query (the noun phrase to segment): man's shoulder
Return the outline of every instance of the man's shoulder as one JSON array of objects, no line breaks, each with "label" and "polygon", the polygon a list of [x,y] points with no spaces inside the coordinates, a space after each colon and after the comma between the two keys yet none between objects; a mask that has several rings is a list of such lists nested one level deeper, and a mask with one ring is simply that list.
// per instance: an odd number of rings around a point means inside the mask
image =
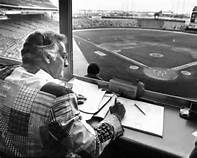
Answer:
[{"label": "man's shoulder", "polygon": [[57,97],[58,97],[68,94],[72,93],[74,92],[70,89],[65,87],[65,86],[52,82],[49,82],[43,86],[40,90],[44,92],[45,92],[55,95]]},{"label": "man's shoulder", "polygon": [[20,66],[21,65],[0,65],[0,79],[3,80],[12,73],[15,69],[16,68]]}]

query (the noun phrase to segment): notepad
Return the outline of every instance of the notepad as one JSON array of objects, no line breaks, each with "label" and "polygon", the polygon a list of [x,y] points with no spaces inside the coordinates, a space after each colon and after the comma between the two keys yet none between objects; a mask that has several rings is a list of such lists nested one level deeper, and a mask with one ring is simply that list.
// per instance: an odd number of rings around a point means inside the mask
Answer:
[{"label": "notepad", "polygon": [[[118,101],[125,105],[124,106],[126,110],[125,116],[122,121],[122,125],[125,127],[129,128],[143,132],[151,134],[162,137],[163,133],[163,129],[164,111],[164,107],[153,104],[148,103],[140,101],[132,100],[120,97],[118,97]],[[114,100],[112,100],[111,103],[106,106],[106,107],[96,116],[104,118],[110,106],[114,104]],[[134,105],[134,104],[138,105],[138,106],[145,114],[145,115],[135,106]]]},{"label": "notepad", "polygon": [[84,113],[84,117],[87,121],[88,118],[91,118],[92,115],[99,110],[99,106],[102,100],[105,93],[106,92],[98,88],[98,85],[90,83],[80,80],[76,79],[72,79],[72,80],[68,82],[73,84],[73,85],[72,89],[75,93],[80,94],[87,98],[87,99],[84,103],[84,104],[78,106],[79,110],[86,113],[90,113],[89,115],[85,114]]}]

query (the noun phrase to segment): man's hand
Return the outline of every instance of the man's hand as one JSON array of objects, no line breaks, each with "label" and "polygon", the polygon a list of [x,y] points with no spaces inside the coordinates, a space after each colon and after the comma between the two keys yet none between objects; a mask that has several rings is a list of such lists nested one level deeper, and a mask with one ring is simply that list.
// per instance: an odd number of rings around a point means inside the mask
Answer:
[{"label": "man's hand", "polygon": [[110,107],[109,109],[112,114],[116,115],[119,119],[121,121],[122,120],[124,116],[126,111],[124,105],[121,103],[117,101],[116,100],[115,98],[115,105]]},{"label": "man's hand", "polygon": [[84,103],[84,102],[88,99],[83,96],[84,95],[79,94],[76,94],[77,98],[77,102],[79,106],[80,105]]}]

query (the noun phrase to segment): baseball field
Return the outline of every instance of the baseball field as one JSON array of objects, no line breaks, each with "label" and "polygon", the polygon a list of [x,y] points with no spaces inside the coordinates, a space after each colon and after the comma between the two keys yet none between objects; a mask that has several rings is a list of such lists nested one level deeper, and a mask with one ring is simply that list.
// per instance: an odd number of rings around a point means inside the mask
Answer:
[{"label": "baseball field", "polygon": [[[129,81],[135,82],[139,80],[144,82],[147,89],[163,93],[192,98],[197,98],[197,47],[197,35],[178,32],[156,30],[132,28],[121,28],[119,29],[115,28],[113,29],[94,29],[75,31],[73,35],[79,52],[82,54],[83,58],[87,63],[96,62],[101,68],[100,76],[105,80],[109,80],[113,78],[117,78]],[[73,55],[79,57],[74,59],[75,71],[80,73],[84,67],[80,66],[77,66],[81,59],[77,54]]]}]

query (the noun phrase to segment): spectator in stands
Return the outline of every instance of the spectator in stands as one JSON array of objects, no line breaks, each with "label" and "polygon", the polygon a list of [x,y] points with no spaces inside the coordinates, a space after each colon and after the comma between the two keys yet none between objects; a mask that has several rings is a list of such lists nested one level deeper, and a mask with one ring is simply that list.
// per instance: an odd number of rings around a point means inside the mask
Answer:
[{"label": "spectator in stands", "polygon": [[87,75],[84,75],[87,77],[101,80],[103,79],[99,76],[100,70],[99,66],[95,63],[90,63],[88,66],[87,71]]},{"label": "spectator in stands", "polygon": [[[2,87],[10,97],[6,97],[5,100],[8,104],[0,104],[1,105],[6,107],[4,110],[1,106],[0,113],[0,122],[2,134],[0,136],[0,152],[3,156],[18,157],[59,157],[98,157],[110,141],[118,137],[123,133],[123,129],[121,123],[125,113],[125,108],[121,103],[117,102],[109,109],[110,113],[95,127],[88,124],[82,119],[78,110],[77,103],[80,98],[67,87],[67,84],[59,80],[64,74],[64,66],[68,64],[67,59],[68,54],[65,47],[66,43],[66,36],[52,32],[40,32],[36,31],[28,36],[24,44],[21,52],[22,56],[22,65],[17,67],[12,67],[4,68],[0,73],[0,78],[6,81],[1,81],[0,88]],[[23,87],[16,89],[8,88],[8,83],[13,83],[19,87]],[[10,116],[6,120],[5,116]],[[4,96],[1,94],[0,99]],[[10,113],[7,115],[3,112]],[[10,105],[9,109],[6,105]]]}]

